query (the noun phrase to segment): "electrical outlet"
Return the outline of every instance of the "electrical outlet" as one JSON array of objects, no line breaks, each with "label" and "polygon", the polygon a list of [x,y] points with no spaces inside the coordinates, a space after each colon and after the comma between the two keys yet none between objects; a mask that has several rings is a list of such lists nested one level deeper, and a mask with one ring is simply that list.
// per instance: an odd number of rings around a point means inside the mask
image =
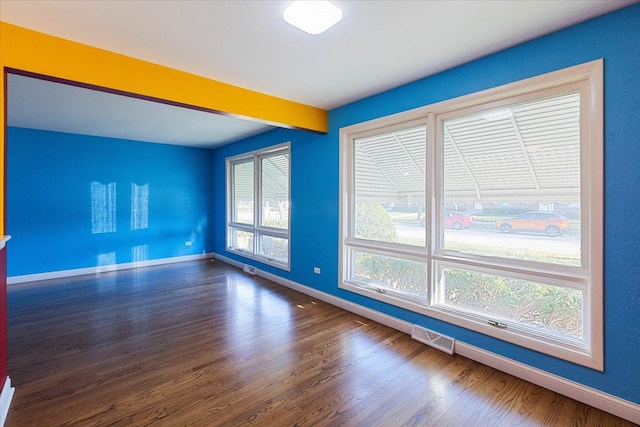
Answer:
[{"label": "electrical outlet", "polygon": [[186,241],[185,244],[185,246],[189,246],[188,247],[192,246],[192,242],[190,241]]},{"label": "electrical outlet", "polygon": [[321,269],[318,267],[314,267],[313,271],[315,274],[319,274],[321,273]]}]

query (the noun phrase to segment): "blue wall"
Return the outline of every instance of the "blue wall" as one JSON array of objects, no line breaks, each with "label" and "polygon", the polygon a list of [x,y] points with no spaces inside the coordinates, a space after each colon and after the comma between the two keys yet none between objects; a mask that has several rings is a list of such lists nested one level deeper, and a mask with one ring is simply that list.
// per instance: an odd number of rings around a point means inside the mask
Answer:
[{"label": "blue wall", "polygon": [[[210,150],[34,130],[9,127],[7,142],[7,233],[13,236],[8,254],[8,277],[12,276],[124,263],[203,253],[207,245],[208,218],[212,179]],[[92,198],[100,205],[100,189],[110,184],[116,195],[111,200],[115,217],[102,215],[106,211],[92,210]],[[138,185],[137,202],[132,201],[132,184]],[[132,204],[139,207],[140,216],[132,220]],[[185,247],[185,241],[191,241],[193,246]],[[149,192],[145,203],[145,184]]]},{"label": "blue wall", "polygon": [[[216,206],[225,206],[224,157],[291,140],[291,189],[292,207],[291,230],[291,272],[286,272],[252,262],[266,271],[408,321],[417,323],[477,346],[628,400],[640,404],[640,315],[640,262],[637,257],[640,245],[640,26],[640,5],[635,5],[404,86],[331,111],[329,118],[330,129],[327,136],[289,130],[278,130],[214,150],[214,193]],[[345,126],[463,95],[586,62],[601,58],[605,60],[605,365],[603,373],[532,351],[342,290],[338,286],[339,128]],[[244,262],[253,263],[225,251],[224,208],[213,213],[215,237],[213,251]],[[322,275],[313,275],[313,266],[322,267]]]}]

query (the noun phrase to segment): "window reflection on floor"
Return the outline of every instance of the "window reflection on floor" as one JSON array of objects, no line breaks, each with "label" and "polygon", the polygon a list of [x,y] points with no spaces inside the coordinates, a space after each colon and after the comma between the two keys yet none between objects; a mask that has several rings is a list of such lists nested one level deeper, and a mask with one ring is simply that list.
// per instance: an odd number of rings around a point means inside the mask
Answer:
[{"label": "window reflection on floor", "polygon": [[229,332],[225,337],[232,345],[236,357],[251,357],[276,351],[283,352],[291,345],[291,338],[293,325],[292,320],[294,314],[295,305],[291,305],[283,298],[276,293],[261,287],[251,280],[247,280],[243,277],[227,278],[226,285],[228,297],[227,301],[232,301],[228,305],[229,315],[226,319],[232,319],[227,328]]}]

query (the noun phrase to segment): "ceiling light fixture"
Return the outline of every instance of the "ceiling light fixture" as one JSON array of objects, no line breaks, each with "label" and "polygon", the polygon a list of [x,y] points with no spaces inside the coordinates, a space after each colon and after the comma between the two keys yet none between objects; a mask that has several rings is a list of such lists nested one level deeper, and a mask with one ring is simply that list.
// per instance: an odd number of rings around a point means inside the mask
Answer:
[{"label": "ceiling light fixture", "polygon": [[323,0],[319,1],[311,0],[300,0],[294,2],[284,11],[283,16],[284,20],[288,23],[312,35],[317,35],[322,33],[337,23],[342,19],[342,10],[330,2]]}]

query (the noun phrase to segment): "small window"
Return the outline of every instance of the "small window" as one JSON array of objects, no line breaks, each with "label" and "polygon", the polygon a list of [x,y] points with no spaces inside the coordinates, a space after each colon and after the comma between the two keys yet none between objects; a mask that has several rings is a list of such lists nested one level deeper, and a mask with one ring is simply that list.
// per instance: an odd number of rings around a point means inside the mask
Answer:
[{"label": "small window", "polygon": [[289,143],[272,148],[234,157],[227,160],[227,175],[229,200],[227,206],[227,250],[285,269],[289,267],[289,254],[290,182],[289,175],[290,154]]},{"label": "small window", "polygon": [[602,61],[595,62],[340,130],[341,134],[342,184],[341,271],[340,287],[596,369],[603,369],[602,339]]}]

